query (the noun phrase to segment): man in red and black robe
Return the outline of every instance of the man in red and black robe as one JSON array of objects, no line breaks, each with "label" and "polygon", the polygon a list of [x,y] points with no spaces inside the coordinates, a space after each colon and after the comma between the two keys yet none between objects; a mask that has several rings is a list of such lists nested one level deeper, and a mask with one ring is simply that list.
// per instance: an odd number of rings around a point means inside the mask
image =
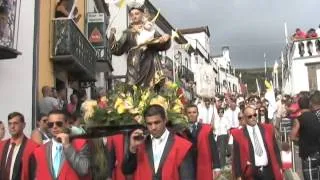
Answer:
[{"label": "man in red and black robe", "polygon": [[255,109],[251,107],[247,107],[244,111],[244,118],[246,122],[246,126],[241,129],[235,129],[231,130],[231,133],[234,138],[233,157],[233,174],[236,179],[255,180],[283,180],[283,175],[281,169],[282,166],[279,149],[277,145],[272,125],[267,124],[257,125],[257,115]]},{"label": "man in red and black robe", "polygon": [[24,116],[20,113],[14,112],[8,115],[8,128],[10,135],[11,133],[11,138],[0,142],[0,180],[29,180],[29,160],[34,150],[39,145],[34,142],[26,137],[23,132],[25,125]]},{"label": "man in red and black robe", "polygon": [[216,178],[220,173],[220,166],[219,155],[215,139],[214,140],[213,130],[211,126],[206,124],[198,123],[198,109],[196,105],[188,105],[186,108],[186,113],[189,119],[191,136],[190,139],[193,143],[192,149],[193,155],[196,171],[196,180],[211,180]]},{"label": "man in red and black robe", "polygon": [[137,130],[132,133],[130,137],[130,144],[123,163],[122,166],[123,173],[126,175],[133,175],[134,180],[191,180],[195,179],[194,172],[194,168],[192,160],[192,156],[190,150],[192,145],[189,141],[169,132],[166,128],[166,124],[167,120],[166,113],[163,107],[159,105],[151,105],[144,111],[144,118],[150,135],[146,137],[145,141],[136,138],[143,135],[143,131]]},{"label": "man in red and black robe", "polygon": [[123,134],[119,134],[117,135],[111,136],[107,138],[108,158],[108,179],[117,180],[126,180],[126,178],[124,174],[122,172],[122,167],[121,169],[122,162],[124,158],[125,144],[125,135]]},{"label": "man in red and black robe", "polygon": [[40,180],[44,179],[47,180],[63,180],[67,179],[74,180],[91,180],[90,171],[90,162],[89,155],[90,153],[89,146],[86,140],[82,139],[77,139],[70,142],[68,134],[64,133],[68,125],[66,116],[63,111],[56,110],[49,113],[48,118],[48,124],[49,130],[53,138],[47,143],[42,145],[36,149],[35,148],[34,154],[30,160],[30,178],[31,180],[35,179]]}]

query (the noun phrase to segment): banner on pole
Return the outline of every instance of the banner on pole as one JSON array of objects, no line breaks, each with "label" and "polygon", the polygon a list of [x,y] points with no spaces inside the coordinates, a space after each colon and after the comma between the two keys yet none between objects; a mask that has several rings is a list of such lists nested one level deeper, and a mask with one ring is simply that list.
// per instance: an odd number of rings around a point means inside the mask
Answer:
[{"label": "banner on pole", "polygon": [[214,72],[212,68],[212,66],[204,65],[197,65],[196,69],[198,69],[196,72],[195,77],[196,83],[197,81],[196,90],[198,95],[202,97],[213,98],[215,95],[215,77]]}]

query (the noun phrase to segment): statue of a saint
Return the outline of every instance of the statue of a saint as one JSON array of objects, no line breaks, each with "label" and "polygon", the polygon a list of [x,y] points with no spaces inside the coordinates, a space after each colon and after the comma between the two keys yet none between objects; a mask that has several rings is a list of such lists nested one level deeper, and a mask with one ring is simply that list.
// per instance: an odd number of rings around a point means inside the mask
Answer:
[{"label": "statue of a saint", "polygon": [[127,64],[126,83],[130,85],[136,85],[142,87],[148,87],[155,84],[154,79],[156,70],[160,70],[160,62],[156,57],[159,51],[163,51],[169,49],[171,44],[170,37],[168,34],[161,35],[156,32],[154,28],[154,22],[150,21],[146,18],[143,6],[141,7],[132,7],[129,11],[129,16],[131,21],[129,27],[123,33],[120,39],[116,42],[115,35],[115,30],[113,27],[111,30],[109,40],[110,41],[112,54],[117,55],[121,55],[127,52]]}]

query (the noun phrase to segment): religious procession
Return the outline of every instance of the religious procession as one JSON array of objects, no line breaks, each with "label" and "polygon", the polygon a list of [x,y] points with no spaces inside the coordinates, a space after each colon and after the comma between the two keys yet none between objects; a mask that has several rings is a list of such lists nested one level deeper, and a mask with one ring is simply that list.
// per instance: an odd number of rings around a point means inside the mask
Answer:
[{"label": "religious procession", "polygon": [[[274,66],[269,68],[267,53],[262,53],[264,67],[248,69],[247,66],[258,67],[252,59],[246,64],[245,59],[234,66],[231,62],[231,48],[237,49],[237,45],[223,46],[220,55],[213,55],[210,42],[212,26],[207,18],[203,18],[208,25],[188,28],[175,28],[166,17],[185,19],[180,13],[169,14],[173,7],[189,8],[188,16],[201,16],[205,11],[192,14],[196,7],[205,2],[180,0],[161,2],[157,0],[37,0],[33,1],[11,0],[0,0],[0,83],[5,82],[0,89],[2,104],[0,111],[0,180],[320,180],[320,88],[318,84],[320,76],[319,40],[316,29],[311,37],[295,38],[288,36],[285,22],[285,40],[279,50]],[[218,7],[226,6],[217,2]]]}]

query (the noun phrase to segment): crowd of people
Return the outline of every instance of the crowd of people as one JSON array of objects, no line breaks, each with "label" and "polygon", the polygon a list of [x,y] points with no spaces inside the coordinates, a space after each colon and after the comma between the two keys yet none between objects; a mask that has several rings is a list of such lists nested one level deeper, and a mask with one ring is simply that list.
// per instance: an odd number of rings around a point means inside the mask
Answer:
[{"label": "crowd of people", "polygon": [[[100,173],[105,174],[103,179],[123,180],[129,177],[136,179],[191,179],[216,179],[225,171],[231,171],[233,179],[268,179],[283,180],[283,172],[292,168],[292,154],[289,142],[285,142],[280,145],[275,136],[282,119],[287,118],[291,119],[293,123],[291,139],[297,141],[302,161],[303,175],[305,179],[319,179],[319,165],[320,156],[319,151],[320,115],[320,92],[302,92],[294,97],[277,95],[277,109],[271,119],[269,111],[269,101],[265,97],[252,96],[248,97],[227,95],[211,99],[205,98],[185,106],[185,113],[190,125],[186,128],[177,128],[168,122],[165,109],[159,105],[151,105],[145,110],[143,115],[147,130],[138,129],[129,134],[119,134],[103,138],[103,148],[107,159],[105,167]],[[71,94],[69,105],[61,95],[55,96],[55,89],[45,86],[43,90],[43,99],[39,102],[41,115],[38,117],[37,128],[33,131],[30,139],[23,133],[25,122],[24,116],[18,112],[8,114],[8,130],[11,137],[0,142],[0,171],[1,179],[7,180],[34,179],[67,179],[102,179],[94,176],[97,171],[92,164],[92,146],[89,139],[80,139],[70,140],[68,135],[84,133],[80,127],[81,117],[80,110],[77,110],[78,95]],[[0,138],[4,136],[4,129],[3,122],[0,122]],[[59,99],[64,101],[59,104]]]},{"label": "crowd of people", "polygon": [[320,24],[319,27],[317,29],[311,28],[306,32],[305,32],[299,28],[297,28],[295,32],[292,36],[293,39],[298,40],[312,38],[317,38],[320,32]]}]

